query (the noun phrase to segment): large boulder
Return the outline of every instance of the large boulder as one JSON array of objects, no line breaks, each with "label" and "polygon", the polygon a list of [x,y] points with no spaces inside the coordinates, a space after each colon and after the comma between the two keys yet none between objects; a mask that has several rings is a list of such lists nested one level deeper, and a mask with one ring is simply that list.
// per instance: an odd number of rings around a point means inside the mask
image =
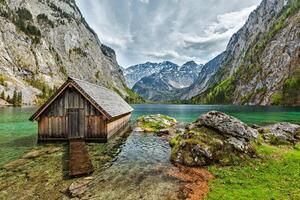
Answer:
[{"label": "large boulder", "polygon": [[184,132],[175,136],[170,142],[172,149],[171,156],[171,160],[175,162],[190,166],[202,166],[214,163],[220,163],[226,165],[231,164],[240,160],[255,156],[256,154],[251,141],[255,141],[258,136],[258,132],[244,123],[237,119],[220,112],[212,111],[201,116],[193,123],[189,124]]},{"label": "large boulder", "polygon": [[208,127],[213,128],[217,130],[223,134],[234,137],[249,139],[257,138],[258,136],[258,132],[241,121],[233,117],[217,111],[211,111],[201,116],[197,119],[196,124],[197,126],[202,125]]},{"label": "large boulder", "polygon": [[258,129],[259,133],[261,133],[262,136],[265,141],[275,145],[282,144],[290,144],[290,143],[294,144],[299,141],[300,141],[300,126],[296,124],[292,124],[287,122],[281,122],[279,123],[278,123],[262,127]]}]

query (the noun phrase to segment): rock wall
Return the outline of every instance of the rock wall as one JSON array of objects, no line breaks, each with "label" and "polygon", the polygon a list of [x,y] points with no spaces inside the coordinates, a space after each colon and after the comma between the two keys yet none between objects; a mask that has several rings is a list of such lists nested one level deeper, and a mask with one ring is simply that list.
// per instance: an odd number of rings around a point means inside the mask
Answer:
[{"label": "rock wall", "polygon": [[[182,97],[186,98],[194,97],[193,102],[220,103],[249,104],[262,105],[279,104],[296,105],[300,105],[300,95],[295,92],[300,86],[300,66],[299,51],[300,45],[299,28],[300,20],[299,16],[300,0],[263,0],[259,7],[251,13],[246,23],[237,33],[232,36],[226,49],[222,54],[222,60],[213,66],[218,69],[205,83],[200,77]],[[292,97],[292,100],[286,100],[288,96]]]},{"label": "rock wall", "polygon": [[89,26],[84,19],[74,0],[33,0],[29,1],[17,0],[2,0],[0,3],[0,72],[2,81],[0,81],[0,93],[4,90],[6,95],[12,96],[14,90],[22,91],[23,99],[23,103],[28,104],[33,104],[36,100],[38,96],[46,96],[42,93],[47,93],[51,88],[59,86],[66,78],[69,75],[103,85],[112,89],[118,90],[123,96],[127,96],[123,75],[117,63],[114,50],[102,44],[95,33]]}]

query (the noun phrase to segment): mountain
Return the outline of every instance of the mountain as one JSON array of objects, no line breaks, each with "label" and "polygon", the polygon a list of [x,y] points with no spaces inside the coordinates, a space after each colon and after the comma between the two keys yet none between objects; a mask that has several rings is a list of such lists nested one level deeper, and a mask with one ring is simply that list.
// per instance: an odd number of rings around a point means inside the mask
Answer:
[{"label": "mountain", "polygon": [[143,98],[154,101],[162,101],[175,99],[179,98],[177,90],[179,90],[190,86],[195,80],[197,78],[202,66],[197,64],[193,61],[189,61],[181,66],[168,61],[166,61],[155,65],[158,66],[163,66],[161,70],[148,76],[143,77],[143,78],[136,82],[132,89],[135,92],[141,95]]},{"label": "mountain", "polygon": [[124,74],[126,83],[129,88],[132,88],[136,82],[137,82],[143,78],[144,77],[149,76],[160,71],[161,70],[167,65],[167,62],[155,63],[147,62],[145,63],[136,65],[128,67],[129,68],[124,69]]},{"label": "mountain", "polygon": [[178,91],[181,100],[182,99],[188,99],[192,97],[193,97],[194,94],[198,94],[208,89],[209,82],[214,74],[217,72],[220,67],[220,65],[224,58],[224,54],[222,53],[207,63],[202,67],[200,72],[195,80],[188,88],[181,90]]},{"label": "mountain", "polygon": [[216,70],[209,78],[204,80],[201,76],[195,81],[189,89],[185,90],[182,96],[187,99],[193,97],[191,102],[198,103],[222,103],[266,105],[274,104],[295,105],[300,105],[300,95],[299,91],[300,87],[300,11],[300,0],[263,0],[257,9],[251,13],[245,25],[235,34],[231,38],[225,51],[215,59],[219,61],[212,65]]},{"label": "mountain", "polygon": [[53,89],[63,83],[67,76],[69,75],[103,85],[116,91],[124,97],[128,96],[129,91],[125,84],[125,80],[116,60],[116,56],[114,50],[101,43],[96,34],[86,22],[75,3],[75,0],[33,0],[29,1],[19,0],[0,0],[0,92],[4,92],[5,99],[8,96],[13,97],[14,91],[22,92],[22,101],[26,104],[32,104],[37,102],[41,99],[45,99]]}]

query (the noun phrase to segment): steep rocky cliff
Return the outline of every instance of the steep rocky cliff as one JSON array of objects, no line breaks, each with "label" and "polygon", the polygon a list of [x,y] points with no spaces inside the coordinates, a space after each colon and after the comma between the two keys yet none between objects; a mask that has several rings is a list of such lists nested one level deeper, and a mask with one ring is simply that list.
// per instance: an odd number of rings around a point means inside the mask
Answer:
[{"label": "steep rocky cliff", "polygon": [[125,85],[123,76],[117,62],[114,50],[102,44],[95,33],[89,26],[84,19],[75,3],[75,0],[32,0],[28,1],[20,0],[0,0],[0,92],[4,91],[5,99],[8,95],[12,98],[14,90],[21,91],[23,103],[28,104],[32,104],[41,99],[46,98],[51,92],[53,88],[59,86],[66,78],[69,75],[100,84],[115,90],[125,97],[128,95],[128,90]]},{"label": "steep rocky cliff", "polygon": [[233,35],[223,55],[223,60],[214,68],[219,68],[213,76],[203,84],[202,79],[199,78],[184,95],[184,99],[194,96],[191,102],[218,103],[251,104],[258,104],[263,105],[276,104],[299,105],[300,101],[299,91],[300,87],[300,16],[299,8],[300,6],[300,0],[263,0],[259,7],[250,15],[246,23],[237,33]]}]

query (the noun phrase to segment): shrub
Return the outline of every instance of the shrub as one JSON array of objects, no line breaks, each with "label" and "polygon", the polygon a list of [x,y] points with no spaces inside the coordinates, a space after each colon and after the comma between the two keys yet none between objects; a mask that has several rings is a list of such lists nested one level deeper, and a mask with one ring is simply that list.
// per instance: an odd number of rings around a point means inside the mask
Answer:
[{"label": "shrub", "polygon": [[281,92],[278,92],[274,93],[271,97],[271,104],[274,105],[280,105],[282,102],[283,97]]},{"label": "shrub", "polygon": [[29,10],[28,10],[25,8],[20,8],[17,10],[17,14],[19,18],[20,19],[24,21],[28,21],[32,20],[32,15]]},{"label": "shrub", "polygon": [[52,28],[54,28],[54,23],[50,20],[46,14],[39,14],[37,17],[38,23],[43,24],[41,23],[47,24]]},{"label": "shrub", "polygon": [[87,53],[84,51],[79,47],[74,47],[76,48],[73,48],[69,50],[69,54],[72,54],[73,52],[79,55],[82,55],[83,57],[87,57]]}]

